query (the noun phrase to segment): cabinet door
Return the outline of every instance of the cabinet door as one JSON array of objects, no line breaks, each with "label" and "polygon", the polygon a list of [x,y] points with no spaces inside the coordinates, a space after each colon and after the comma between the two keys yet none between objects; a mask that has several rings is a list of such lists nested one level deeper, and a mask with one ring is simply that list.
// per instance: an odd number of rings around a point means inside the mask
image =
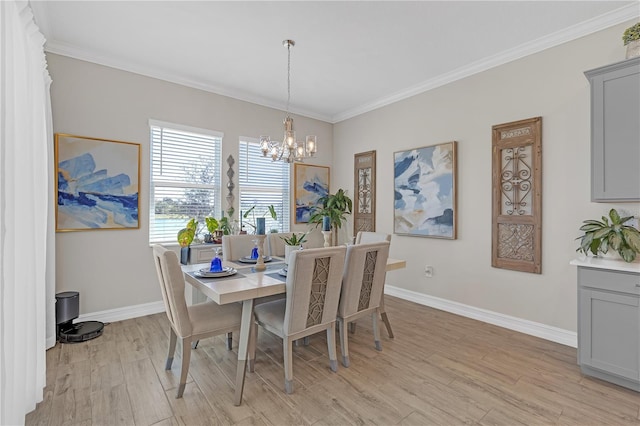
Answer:
[{"label": "cabinet door", "polygon": [[640,201],[640,62],[636,58],[601,69],[596,74],[588,74],[591,82],[592,122],[592,201]]},{"label": "cabinet door", "polygon": [[580,313],[579,336],[580,344],[579,363],[635,381],[640,380],[640,297],[633,295],[626,295],[586,288],[579,288]]}]

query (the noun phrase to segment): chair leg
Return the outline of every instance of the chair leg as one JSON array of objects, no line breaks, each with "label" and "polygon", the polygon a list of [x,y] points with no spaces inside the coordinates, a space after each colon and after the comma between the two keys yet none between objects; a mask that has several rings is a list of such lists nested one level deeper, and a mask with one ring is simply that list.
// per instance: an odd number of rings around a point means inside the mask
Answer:
[{"label": "chair leg", "polygon": [[285,393],[289,394],[293,393],[294,388],[293,379],[293,372],[292,365],[293,361],[292,351],[293,353],[292,342],[287,336],[283,336],[283,353],[284,359],[285,381]]},{"label": "chair leg", "polygon": [[394,338],[394,335],[387,315],[384,304],[384,294],[383,294],[381,299],[380,308],[380,314],[383,321],[385,325],[389,338]]},{"label": "chair leg", "polygon": [[232,350],[233,338],[233,334],[232,332],[228,332],[227,335],[227,350]]},{"label": "chair leg", "polygon": [[199,340],[197,340],[191,343],[191,347],[193,350],[197,349],[198,343],[199,345]]},{"label": "chair leg", "polygon": [[382,349],[380,339],[380,332],[378,322],[378,311],[376,311],[372,313],[372,323],[373,328],[374,340],[376,350],[381,351],[382,351]]},{"label": "chair leg", "polygon": [[333,372],[337,372],[338,367],[336,351],[335,327],[335,323],[331,323],[327,329],[327,343],[330,363],[330,367]]},{"label": "chair leg", "polygon": [[347,324],[344,319],[339,318],[338,320],[339,332],[339,336],[341,344],[341,348],[342,362],[343,366],[348,368],[350,364],[348,352],[348,345]]},{"label": "chair leg", "polygon": [[182,362],[180,380],[177,392],[176,398],[180,398],[183,396],[184,390],[186,386],[186,381],[189,367],[191,352],[191,347],[189,339],[182,339],[182,348],[183,352],[182,357]]},{"label": "chair leg", "polygon": [[165,370],[170,370],[173,362],[175,351],[177,339],[177,336],[174,330],[170,326],[170,336],[168,352],[167,358],[165,366]]}]

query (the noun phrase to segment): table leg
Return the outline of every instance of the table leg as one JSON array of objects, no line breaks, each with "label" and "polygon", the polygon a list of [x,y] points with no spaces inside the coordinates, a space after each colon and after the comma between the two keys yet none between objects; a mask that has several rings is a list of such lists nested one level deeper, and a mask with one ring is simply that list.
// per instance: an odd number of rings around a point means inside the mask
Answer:
[{"label": "table leg", "polygon": [[243,390],[245,379],[248,354],[248,348],[252,319],[253,321],[253,311],[254,299],[243,301],[241,325],[239,340],[237,369],[236,376],[236,385],[234,401],[234,405],[239,406],[242,401]]}]

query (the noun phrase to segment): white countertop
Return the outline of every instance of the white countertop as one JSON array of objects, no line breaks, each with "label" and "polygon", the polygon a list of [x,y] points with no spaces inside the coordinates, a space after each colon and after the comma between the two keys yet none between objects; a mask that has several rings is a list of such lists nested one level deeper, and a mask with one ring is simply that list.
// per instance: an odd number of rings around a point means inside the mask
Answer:
[{"label": "white countertop", "polygon": [[633,262],[629,263],[622,260],[616,259],[587,256],[586,257],[572,260],[569,264],[581,267],[585,267],[618,271],[637,273],[640,273],[640,259],[638,258]]}]

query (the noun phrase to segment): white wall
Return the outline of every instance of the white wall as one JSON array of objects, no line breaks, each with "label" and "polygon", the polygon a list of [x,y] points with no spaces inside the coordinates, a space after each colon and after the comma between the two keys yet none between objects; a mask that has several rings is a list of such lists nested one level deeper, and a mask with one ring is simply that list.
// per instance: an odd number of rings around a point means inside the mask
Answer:
[{"label": "white wall", "polygon": [[[590,109],[589,85],[583,71],[625,59],[620,36],[630,22],[493,69],[334,125],[334,188],[343,187],[353,194],[353,154],[374,149],[377,153],[377,230],[393,233],[393,152],[454,140],[458,141],[457,209],[458,237],[455,241],[393,235],[390,256],[407,259],[407,268],[388,275],[388,284],[404,289],[572,331],[576,331],[576,269],[568,263],[576,256],[574,239],[581,234],[578,229],[583,219],[598,218],[613,206],[590,202]],[[491,126],[536,116],[543,116],[543,250],[541,275],[491,268]],[[638,215],[639,203],[630,203],[616,206]],[[426,278],[423,271],[426,264],[435,266],[433,278]]]},{"label": "white wall", "polygon": [[[284,112],[151,78],[49,53],[47,58],[52,79],[52,103],[54,132],[134,142],[142,145],[140,211],[140,230],[96,231],[56,233],[56,292],[72,290],[80,292],[80,313],[84,314],[159,301],[161,297],[148,241],[149,171],[149,131],[148,122],[149,118],[224,132],[223,147],[223,165],[226,172],[226,159],[230,153],[236,159],[236,191],[236,212],[238,208],[237,169],[239,136],[257,137],[262,134],[282,135]],[[316,134],[319,142],[318,156],[310,164],[329,165],[332,157],[332,124],[293,115],[296,129],[302,134]],[[294,230],[306,230],[306,226],[297,225]],[[226,173],[222,182],[227,185]]]}]

